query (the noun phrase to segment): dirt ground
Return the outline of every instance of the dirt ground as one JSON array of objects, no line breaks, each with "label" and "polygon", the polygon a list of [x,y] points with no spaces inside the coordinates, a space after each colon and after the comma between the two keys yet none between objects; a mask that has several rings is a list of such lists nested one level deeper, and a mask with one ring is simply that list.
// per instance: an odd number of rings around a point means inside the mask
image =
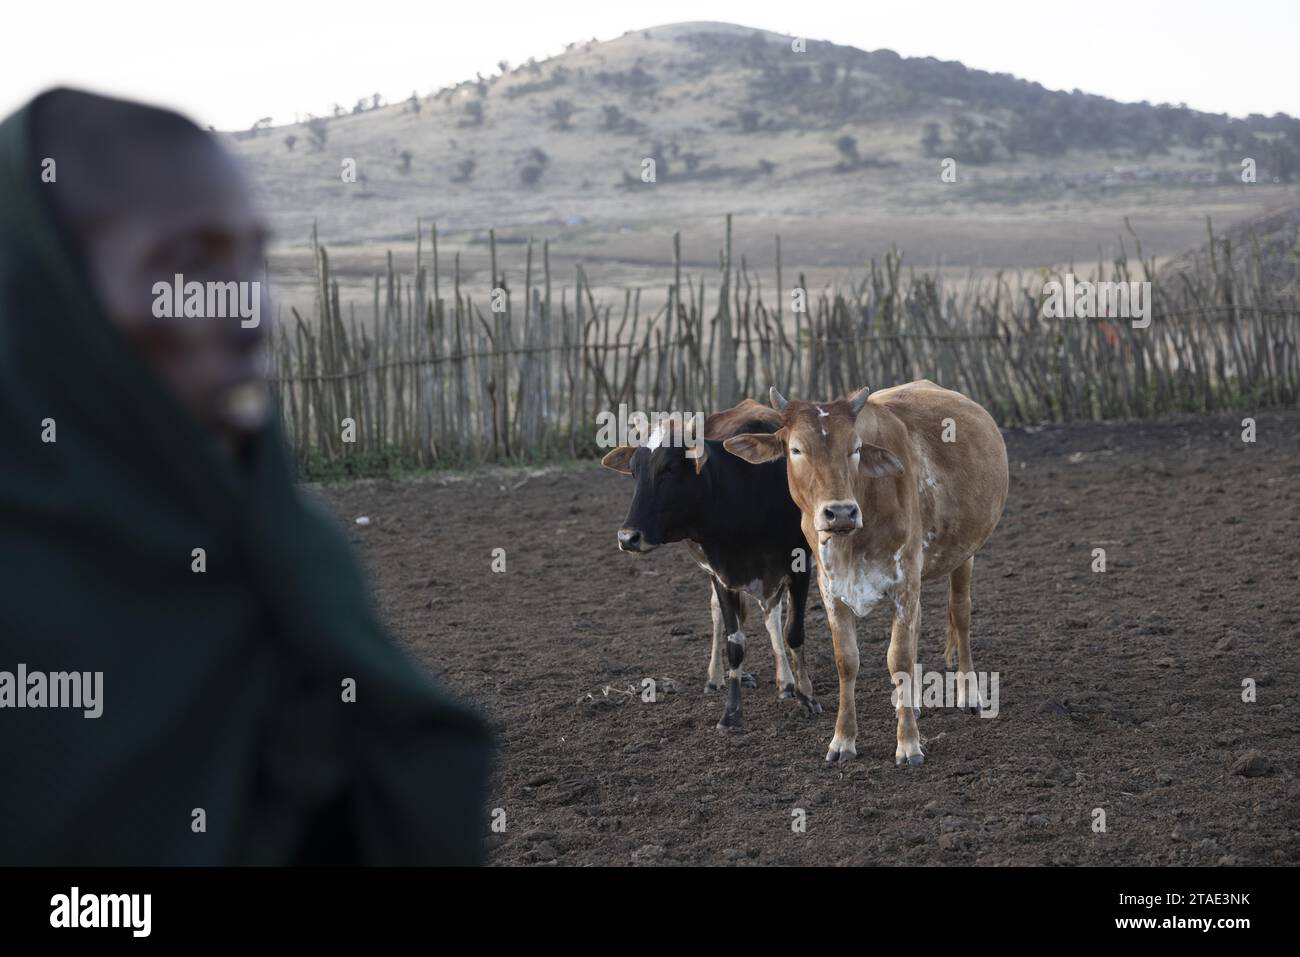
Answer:
[{"label": "dirt ground", "polygon": [[[1243,443],[1239,415],[1009,431],[1011,493],[1002,523],[975,563],[972,640],[975,667],[999,675],[999,713],[990,720],[945,709],[926,710],[919,721],[928,759],[921,768],[894,768],[894,726],[885,661],[889,615],[880,607],[858,627],[863,664],[858,680],[859,760],[843,767],[822,764],[835,719],[836,678],[828,628],[815,593],[808,608],[811,674],[825,713],[813,719],[777,697],[767,636],[751,621],[748,664],[760,687],[745,692],[745,732],[716,731],[722,696],[702,694],[711,634],[707,580],[680,544],[637,557],[617,552],[614,536],[631,498],[631,481],[593,464],[531,471],[503,469],[403,482],[368,482],[322,490],[363,552],[383,614],[411,652],[492,719],[500,744],[490,807],[505,809],[506,831],[488,838],[494,864],[1300,864],[1300,711],[1287,692],[1300,678],[1300,412],[1259,414],[1257,443]],[[944,583],[926,585],[920,649],[923,668],[942,671]],[[658,683],[655,703],[630,693],[648,676]],[[1106,550],[1106,572],[1093,572],[1092,550]],[[506,571],[491,569],[496,548],[505,548]],[[1258,700],[1242,702],[1246,678],[1254,680]],[[1096,808],[1105,813],[1105,833],[1094,830]]]}]

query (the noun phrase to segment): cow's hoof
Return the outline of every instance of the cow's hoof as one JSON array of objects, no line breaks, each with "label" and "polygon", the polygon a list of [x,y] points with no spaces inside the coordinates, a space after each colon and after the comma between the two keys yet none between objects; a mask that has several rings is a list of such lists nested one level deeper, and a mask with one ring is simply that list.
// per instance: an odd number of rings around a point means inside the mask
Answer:
[{"label": "cow's hoof", "polygon": [[853,742],[835,737],[832,741],[825,758],[826,764],[845,763],[856,758],[856,748]]},{"label": "cow's hoof", "polygon": [[800,692],[796,691],[796,695],[800,703],[803,713],[808,717],[815,717],[821,714],[823,709],[819,702],[813,697],[804,695]]},{"label": "cow's hoof", "polygon": [[979,714],[982,710],[982,697],[977,688],[972,687],[960,680],[958,686],[957,707],[958,711],[974,715]]},{"label": "cow's hoof", "polygon": [[757,688],[758,684],[756,679],[751,673],[743,672],[741,678],[741,686],[745,688]]},{"label": "cow's hoof", "polygon": [[896,752],[896,766],[921,766],[924,762],[924,755],[919,748],[915,752],[909,755],[900,750]]},{"label": "cow's hoof", "polygon": [[778,700],[785,700],[794,698],[796,694],[794,684],[790,683],[783,686],[779,692],[778,696]]},{"label": "cow's hoof", "polygon": [[703,694],[712,694],[722,690],[723,684],[709,679],[706,683],[703,690]]},{"label": "cow's hoof", "polygon": [[914,715],[914,719],[920,720],[921,715],[921,707],[917,706],[913,708]]},{"label": "cow's hoof", "polygon": [[743,730],[742,718],[740,713],[724,714],[723,718],[717,723],[716,728],[720,730],[735,732]]}]

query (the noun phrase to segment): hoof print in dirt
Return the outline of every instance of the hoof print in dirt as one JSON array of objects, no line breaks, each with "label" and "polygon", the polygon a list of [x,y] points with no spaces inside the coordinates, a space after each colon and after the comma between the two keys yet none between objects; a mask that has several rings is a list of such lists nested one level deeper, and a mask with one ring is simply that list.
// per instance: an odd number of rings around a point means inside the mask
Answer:
[{"label": "hoof print in dirt", "polygon": [[1066,705],[1054,700],[1049,699],[1043,702],[1037,709],[1039,714],[1066,717],[1071,717],[1070,710]]},{"label": "hoof print in dirt", "polygon": [[1262,777],[1271,773],[1272,767],[1267,757],[1257,750],[1252,749],[1243,753],[1232,762],[1231,767],[1232,774],[1248,777]]},{"label": "hoof print in dirt", "polygon": [[540,841],[524,855],[524,859],[527,863],[540,864],[554,864],[559,856],[559,852],[551,841]]},{"label": "hoof print in dirt", "polygon": [[595,789],[594,781],[586,778],[577,777],[559,781],[538,791],[535,797],[536,802],[544,805],[559,806],[570,806],[578,803],[586,796],[592,793]]},{"label": "hoof print in dirt", "polygon": [[660,845],[652,844],[646,844],[631,852],[631,862],[635,865],[652,865],[668,863],[665,854],[665,848]]}]

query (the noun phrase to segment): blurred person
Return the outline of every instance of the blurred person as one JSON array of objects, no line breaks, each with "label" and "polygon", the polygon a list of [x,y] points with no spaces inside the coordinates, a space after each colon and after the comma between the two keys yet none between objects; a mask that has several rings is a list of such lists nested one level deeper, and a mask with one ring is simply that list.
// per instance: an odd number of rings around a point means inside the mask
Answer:
[{"label": "blurred person", "polygon": [[[0,464],[0,864],[465,864],[481,862],[489,740],[483,721],[438,690],[383,632],[352,554],[336,522],[299,493],[266,383],[265,320],[164,315],[159,282],[235,282],[246,292],[262,274],[264,233],[240,170],[214,137],[173,112],[71,90],[43,93],[0,126]],[[57,675],[102,676],[94,708],[50,707]],[[18,669],[45,677],[17,686]]]}]

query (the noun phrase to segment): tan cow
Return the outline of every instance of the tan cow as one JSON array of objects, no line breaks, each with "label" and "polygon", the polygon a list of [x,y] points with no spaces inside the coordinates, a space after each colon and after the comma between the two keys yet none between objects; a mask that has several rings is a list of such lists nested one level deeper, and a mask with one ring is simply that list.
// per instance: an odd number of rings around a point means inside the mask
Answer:
[{"label": "tan cow", "polygon": [[802,532],[818,558],[818,581],[831,628],[840,687],[838,717],[826,760],[832,762],[855,758],[857,727],[854,690],[859,661],[855,624],[883,597],[892,598],[894,617],[887,664],[896,689],[897,734],[896,763],[919,765],[924,761],[909,677],[916,673],[921,580],[950,576],[945,658],[958,669],[957,706],[978,711],[979,701],[969,643],[970,589],[974,553],[985,543],[1001,517],[1009,487],[1005,445],[993,418],[976,402],[924,379],[871,394],[865,387],[848,398],[825,403],[786,400],[772,388],[771,403],[781,414],[781,428],[773,434],[751,433],[726,439],[725,449],[754,464],[786,456],[790,494],[802,513]]}]

